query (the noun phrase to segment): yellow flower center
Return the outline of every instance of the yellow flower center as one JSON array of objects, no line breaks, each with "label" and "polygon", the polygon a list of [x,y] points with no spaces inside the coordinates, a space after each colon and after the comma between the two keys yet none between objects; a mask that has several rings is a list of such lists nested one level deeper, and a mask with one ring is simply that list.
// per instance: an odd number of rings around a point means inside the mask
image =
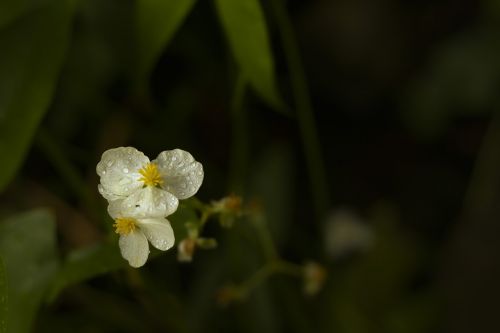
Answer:
[{"label": "yellow flower center", "polygon": [[154,163],[149,163],[141,169],[140,168],[139,173],[143,176],[139,179],[147,186],[154,186],[152,187],[163,184],[163,179],[162,179],[157,167],[158,166]]},{"label": "yellow flower center", "polygon": [[113,226],[115,227],[115,232],[121,235],[126,235],[132,232],[136,229],[137,225],[136,224],[136,220],[132,218],[116,218]]}]

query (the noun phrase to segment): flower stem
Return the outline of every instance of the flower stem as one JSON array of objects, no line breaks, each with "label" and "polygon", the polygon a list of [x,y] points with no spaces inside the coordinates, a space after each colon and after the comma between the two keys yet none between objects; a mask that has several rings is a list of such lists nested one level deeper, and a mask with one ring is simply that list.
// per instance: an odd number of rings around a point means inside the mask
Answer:
[{"label": "flower stem", "polygon": [[248,296],[251,292],[261,285],[268,279],[272,276],[276,274],[283,274],[298,277],[302,277],[302,267],[296,264],[281,260],[275,260],[267,263],[251,275],[250,277],[239,284],[233,287],[236,291],[236,294],[244,298]]},{"label": "flower stem", "polygon": [[242,194],[245,185],[243,179],[245,178],[247,161],[248,159],[248,134],[246,124],[246,119],[243,105],[245,96],[246,84],[246,80],[242,73],[240,72],[237,77],[231,104],[232,132],[231,161],[230,166],[229,191]]},{"label": "flower stem", "polygon": [[324,163],[322,156],[320,142],[315,122],[312,105],[307,85],[304,71],[301,62],[298,46],[294,36],[293,28],[290,20],[283,0],[272,0],[271,3],[281,36],[281,40],[290,73],[293,95],[297,116],[299,129],[305,155],[310,181],[310,189],[314,202],[314,206],[317,219],[323,218],[328,208],[329,202],[329,193]]},{"label": "flower stem", "polygon": [[258,238],[263,250],[265,257],[268,262],[273,262],[279,258],[279,255],[268,227],[267,226],[267,222],[264,215],[261,213],[256,213],[255,216],[251,217],[253,224],[256,229]]}]

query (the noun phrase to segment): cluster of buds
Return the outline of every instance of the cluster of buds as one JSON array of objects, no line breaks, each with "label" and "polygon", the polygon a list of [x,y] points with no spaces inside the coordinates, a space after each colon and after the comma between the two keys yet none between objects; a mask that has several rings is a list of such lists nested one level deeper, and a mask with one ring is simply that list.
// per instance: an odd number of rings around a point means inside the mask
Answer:
[{"label": "cluster of buds", "polygon": [[190,223],[186,223],[186,226],[188,233],[187,237],[180,241],[178,247],[178,255],[177,259],[181,262],[191,262],[194,254],[197,248],[206,250],[213,249],[217,247],[217,243],[216,239],[212,238],[204,238],[199,236],[199,228],[196,224]]},{"label": "cluster of buds", "polygon": [[235,220],[240,217],[243,213],[242,206],[242,201],[241,197],[232,194],[226,197],[225,197],[220,200],[212,202],[211,208],[213,212],[219,214],[219,219],[221,226],[225,228],[229,228],[233,226]]}]

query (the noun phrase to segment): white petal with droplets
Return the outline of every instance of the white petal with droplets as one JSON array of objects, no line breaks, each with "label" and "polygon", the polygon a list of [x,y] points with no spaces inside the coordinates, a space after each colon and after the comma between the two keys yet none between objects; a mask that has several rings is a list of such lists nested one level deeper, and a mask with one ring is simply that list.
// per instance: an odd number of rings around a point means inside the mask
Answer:
[{"label": "white petal with droplets", "polygon": [[174,245],[175,241],[174,233],[169,221],[164,218],[158,218],[156,219],[140,219],[138,222],[139,226],[151,244],[156,248],[163,251],[170,249]]},{"label": "white petal with droplets", "polygon": [[140,229],[137,229],[132,232],[126,235],[120,236],[119,243],[120,250],[123,257],[129,262],[130,266],[135,267],[139,267],[143,266],[146,262],[149,254],[149,247],[148,242],[145,235]]},{"label": "white petal with droplets", "polygon": [[141,176],[138,171],[150,161],[143,153],[132,147],[119,147],[105,151],[96,167],[96,171],[100,178],[100,186],[97,187],[99,191],[107,200],[115,200],[126,197],[144,185],[140,180]]},{"label": "white petal with droplets", "polygon": [[190,197],[196,193],[200,187],[203,180],[204,174],[202,164],[194,160],[193,156],[188,152],[178,149],[167,151],[161,152],[153,162],[157,164],[160,174],[162,175],[163,181],[162,187],[173,194],[180,199],[185,199]]}]

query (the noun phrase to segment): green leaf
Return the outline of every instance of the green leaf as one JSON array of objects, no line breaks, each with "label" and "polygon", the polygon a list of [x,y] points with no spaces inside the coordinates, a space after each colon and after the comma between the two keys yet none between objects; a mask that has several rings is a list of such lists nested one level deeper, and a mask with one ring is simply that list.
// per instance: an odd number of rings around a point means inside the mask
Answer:
[{"label": "green leaf", "polygon": [[62,290],[68,287],[82,282],[91,278],[125,267],[128,263],[121,257],[117,242],[100,244],[75,251],[69,254],[49,289],[46,299],[50,302],[56,298]]},{"label": "green leaf", "polygon": [[192,8],[196,0],[137,0],[137,31],[139,55],[138,66],[138,78],[141,82],[147,79],[154,65],[158,58],[175,34]]},{"label": "green leaf", "polygon": [[29,147],[35,131],[51,101],[67,47],[73,9],[73,1],[69,0],[55,2],[36,10],[30,11],[0,31],[0,97],[0,155],[9,157],[4,159],[0,167],[0,191],[4,189],[13,176],[20,165]]},{"label": "green leaf", "polygon": [[271,50],[266,24],[261,6],[258,0],[216,0],[215,2],[219,17],[236,61],[248,82],[260,96],[272,106],[278,109],[282,109],[283,105],[277,89],[274,68],[274,62]]},{"label": "green leaf", "polygon": [[16,20],[16,19],[24,14],[28,11],[33,10],[49,0],[2,0],[0,3],[0,29],[5,26]]},{"label": "green leaf", "polygon": [[53,216],[45,210],[38,210],[13,216],[0,224],[0,255],[4,262],[8,285],[7,316],[7,332],[14,332],[18,333],[29,332],[46,287],[58,269],[58,260],[56,252],[55,225]]},{"label": "green leaf", "polygon": [[0,258],[0,333],[5,333],[6,331],[7,319],[7,307],[8,295],[7,280],[5,268],[2,260]]}]

